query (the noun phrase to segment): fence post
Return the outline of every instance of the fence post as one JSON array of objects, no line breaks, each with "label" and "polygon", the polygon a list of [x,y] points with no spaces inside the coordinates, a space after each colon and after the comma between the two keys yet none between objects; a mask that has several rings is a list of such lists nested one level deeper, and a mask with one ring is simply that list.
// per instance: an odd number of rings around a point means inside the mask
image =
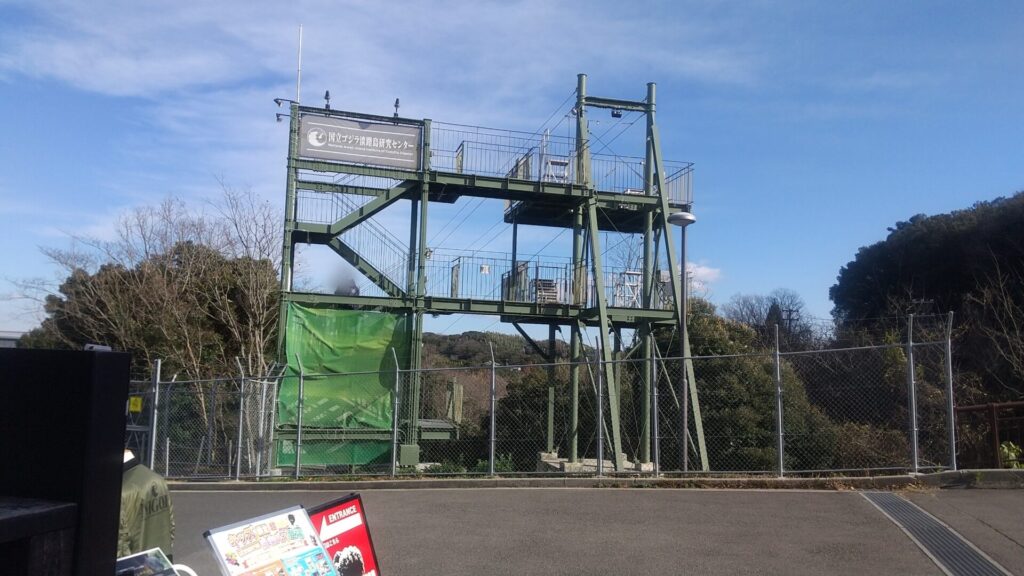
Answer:
[{"label": "fence post", "polygon": [[169,478],[169,457],[170,439],[169,435],[165,437],[165,472],[164,476]]},{"label": "fence post", "polygon": [[243,431],[245,420],[245,379],[243,375],[240,381],[239,404],[238,438],[236,452],[236,464],[235,477],[236,481],[240,480],[241,463],[243,436]]},{"label": "fence post", "polygon": [[956,451],[956,434],[955,411],[955,402],[953,384],[952,351],[951,338],[954,313],[951,310],[948,314],[946,334],[946,367],[947,401],[947,415],[948,437],[950,457],[950,466],[952,470],[958,470]]},{"label": "fence post", "polygon": [[263,454],[265,447],[265,420],[267,388],[267,381],[264,377],[260,382],[261,387],[260,398],[260,403],[258,421],[258,435],[256,445],[257,449],[256,454],[256,478],[262,477],[263,463]]},{"label": "fence post", "polygon": [[392,449],[390,467],[390,478],[396,477],[397,463],[398,441],[399,411],[400,377],[400,367],[396,351],[393,346],[391,350],[395,365],[394,374],[395,383],[394,388],[392,435]]},{"label": "fence post", "polygon": [[917,405],[916,396],[913,335],[913,324],[914,314],[908,315],[907,330],[906,351],[907,365],[908,407],[910,421],[911,459],[912,472],[916,474],[919,470]]},{"label": "fence post", "polygon": [[155,456],[157,441],[159,406],[159,388],[162,360],[157,358],[154,363],[152,374],[152,383],[153,393],[151,417],[150,428],[149,466],[151,470],[155,470]]},{"label": "fence post", "polygon": [[491,360],[490,365],[491,369],[490,374],[490,414],[489,437],[489,463],[488,468],[490,477],[495,475],[495,459],[496,437],[496,362],[493,349],[493,343],[488,341]]},{"label": "fence post", "polygon": [[[264,442],[264,448],[266,451],[266,463],[268,470],[273,465],[274,459],[274,438],[278,405],[277,399],[285,377],[283,370],[278,377],[266,382],[274,387],[270,392],[269,413],[266,420]],[[265,437],[269,435],[269,440]]]},{"label": "fence post", "polygon": [[774,377],[776,392],[776,423],[777,445],[777,465],[779,477],[784,477],[784,456],[785,452],[783,414],[783,394],[781,374],[781,364],[779,340],[779,331],[778,324],[774,324],[774,339],[775,343],[774,356]]},{"label": "fence post", "polygon": [[302,444],[302,425],[303,415],[304,393],[304,372],[300,362],[299,364],[299,376],[298,387],[297,410],[297,419],[296,444],[295,465],[294,476],[297,480],[300,475]]},{"label": "fence post", "polygon": [[650,364],[651,373],[650,377],[652,392],[651,400],[652,404],[652,420],[653,460],[655,476],[660,476],[660,445],[659,438],[660,434],[659,427],[658,400],[658,385],[659,375],[657,363],[657,357],[652,349]]},{"label": "fence post", "polygon": [[595,355],[597,378],[597,459],[596,466],[598,478],[603,476],[603,461],[604,457],[603,434],[603,373],[600,338],[595,338]]},{"label": "fence post", "polygon": [[995,468],[1000,469],[1003,467],[1002,456],[1000,449],[1000,437],[998,411],[996,403],[988,403],[989,411],[990,429],[992,440],[992,446],[994,453]]},{"label": "fence post", "polygon": [[[214,432],[216,409],[215,403],[217,399],[215,387],[215,381],[210,381],[207,383],[209,392],[207,404],[207,430],[205,438],[204,436],[206,451],[206,465],[212,470],[213,462],[214,440],[215,436]],[[197,464],[202,455],[202,444]],[[230,476],[230,467],[227,474]]]}]

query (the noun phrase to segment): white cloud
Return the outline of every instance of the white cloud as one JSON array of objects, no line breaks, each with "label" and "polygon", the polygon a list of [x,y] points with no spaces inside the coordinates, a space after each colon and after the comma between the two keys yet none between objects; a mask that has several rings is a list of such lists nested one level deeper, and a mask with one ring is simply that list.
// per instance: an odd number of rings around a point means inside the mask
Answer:
[{"label": "white cloud", "polygon": [[933,88],[941,84],[943,80],[938,74],[909,70],[877,70],[859,75],[854,74],[846,76],[835,82],[837,88],[841,90],[850,90],[868,92],[895,92],[926,88]]},{"label": "white cloud", "polygon": [[[0,23],[0,84],[26,80],[54,81],[82,91],[129,100],[127,121],[137,126],[128,140],[114,145],[126,156],[122,173],[109,175],[102,184],[107,205],[97,205],[95,214],[76,214],[74,219],[54,218],[38,234],[52,238],[79,235],[111,239],[117,215],[135,205],[152,205],[173,194],[192,202],[217,195],[220,177],[230,186],[249,187],[273,202],[283,202],[287,123],[275,123],[273,97],[293,97],[298,23],[304,23],[303,102],[319,105],[324,90],[331,89],[334,108],[389,114],[394,97],[401,97],[403,116],[514,129],[536,129],[576,86],[576,73],[590,72],[592,93],[623,98],[643,98],[646,81],[741,84],[757,81],[759,61],[734,38],[717,36],[723,30],[680,5],[643,18],[611,2],[552,3],[545,0],[463,3],[445,0],[387,3],[364,0],[307,0],[291,5],[259,1],[191,4],[164,1],[98,0],[89,3],[58,1],[13,3],[23,21]],[[477,227],[466,225],[465,236],[473,240],[493,221]],[[336,260],[310,254],[310,269]],[[492,249],[508,249],[504,235],[495,242]],[[445,244],[459,245],[461,231]],[[7,212],[31,208],[11,205]]]},{"label": "white cloud", "polygon": [[710,292],[713,284],[719,281],[722,277],[722,272],[720,268],[715,268],[702,263],[692,262],[687,262],[686,266],[691,289],[698,293],[706,294]]},{"label": "white cloud", "polygon": [[707,25],[679,6],[670,13],[646,18],[623,16],[611,5],[556,3],[540,1],[457,3],[443,1],[404,3],[306,1],[293,6],[264,2],[198,4],[112,0],[84,3],[61,0],[31,5],[28,11],[37,17],[36,23],[5,31],[0,69],[37,77],[53,78],[82,89],[107,94],[157,99],[171,91],[248,82],[270,76],[280,80],[294,75],[297,25],[305,20],[304,67],[312,94],[328,80],[347,101],[360,104],[397,89],[410,96],[450,100],[452,93],[470,92],[482,95],[481,106],[520,100],[564,82],[570,90],[574,74],[589,66],[613,75],[648,70],[703,82],[745,82],[752,75],[751,57],[710,35]]},{"label": "white cloud", "polygon": [[[394,97],[402,98],[402,115],[513,129],[535,129],[575,87],[575,73],[592,71],[592,91],[611,96],[642,98],[646,80],[676,78],[696,82],[747,82],[756,75],[754,58],[714,35],[722,30],[676,6],[670,14],[642,17],[594,4],[565,4],[536,0],[463,4],[442,0],[410,3],[310,0],[289,7],[269,2],[184,4],[167,2],[140,3],[127,0],[99,0],[86,4],[65,0],[46,3],[24,3],[21,10],[33,19],[21,26],[0,27],[0,82],[15,75],[56,80],[85,91],[137,99],[146,114],[131,118],[140,125],[139,140],[128,144],[138,167],[129,175],[136,188],[118,190],[124,196],[152,202],[152,191],[143,199],[137,190],[151,190],[160,195],[208,195],[218,176],[235,185],[249,185],[266,198],[278,198],[283,182],[286,124],[274,123],[272,98],[293,96],[298,23],[304,22],[303,101],[320,105],[324,89],[331,89],[334,108],[389,114]],[[137,186],[151,175],[173,172],[174,181]],[[615,93],[626,83],[631,93]]]},{"label": "white cloud", "polygon": [[716,282],[720,279],[722,274],[721,269],[710,267],[702,264],[687,262],[687,270],[688,274],[695,282],[699,282],[703,284],[708,284]]},{"label": "white cloud", "polygon": [[164,97],[167,91],[238,81],[259,73],[273,58],[265,53],[277,43],[268,29],[258,23],[276,21],[266,9],[246,6],[245,12],[249,22],[242,27],[236,26],[227,7],[215,2],[207,6],[199,4],[158,2],[144,4],[120,0],[90,3],[59,0],[30,6],[37,21],[15,30],[7,30],[0,63],[0,69],[12,70],[30,76],[57,79],[84,90],[119,96]]}]

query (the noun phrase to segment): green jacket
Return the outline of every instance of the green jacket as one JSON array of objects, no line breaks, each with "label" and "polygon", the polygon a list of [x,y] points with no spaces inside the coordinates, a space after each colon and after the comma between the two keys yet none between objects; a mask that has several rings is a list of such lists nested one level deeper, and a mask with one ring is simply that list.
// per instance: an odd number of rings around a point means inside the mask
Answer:
[{"label": "green jacket", "polygon": [[125,463],[122,484],[120,519],[118,545],[118,556],[121,557],[158,547],[162,549],[168,557],[172,557],[172,547],[174,535],[173,511],[167,482],[159,475],[133,459]]}]

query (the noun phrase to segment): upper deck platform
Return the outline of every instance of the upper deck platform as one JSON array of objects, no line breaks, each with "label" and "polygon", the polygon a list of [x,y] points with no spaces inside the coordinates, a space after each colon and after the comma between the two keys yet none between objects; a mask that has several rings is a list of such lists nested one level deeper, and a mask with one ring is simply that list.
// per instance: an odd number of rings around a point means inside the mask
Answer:
[{"label": "upper deck platform", "polygon": [[[623,232],[642,232],[644,214],[650,206],[660,205],[659,190],[645,191],[645,159],[603,154],[589,154],[590,178],[577,178],[578,162],[575,138],[547,133],[533,133],[427,121],[372,116],[307,107],[297,107],[301,118],[311,123],[324,118],[353,125],[340,127],[337,157],[302,155],[302,146],[294,165],[299,169],[299,202],[316,201],[316,195],[338,193],[379,197],[408,181],[430,182],[430,201],[452,203],[464,196],[506,200],[505,222],[531,225],[572,227],[572,211],[585,197],[597,196],[600,229]],[[391,125],[397,130],[419,130],[420,161],[387,159],[394,142],[387,137],[367,139],[366,150],[380,143],[383,157],[360,149],[356,155],[350,141],[360,142],[361,132],[384,134]],[[663,163],[665,190],[670,210],[686,210],[692,205],[692,163],[667,161]],[[300,143],[315,142],[310,129],[300,134]],[[318,146],[329,148],[335,145],[333,141]],[[589,179],[589,187],[577,182]]]}]

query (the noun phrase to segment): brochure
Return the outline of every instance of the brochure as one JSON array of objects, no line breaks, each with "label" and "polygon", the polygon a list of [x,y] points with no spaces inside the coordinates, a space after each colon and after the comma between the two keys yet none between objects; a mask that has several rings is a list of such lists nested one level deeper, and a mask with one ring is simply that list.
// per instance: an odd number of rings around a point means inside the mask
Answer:
[{"label": "brochure", "polygon": [[305,510],[300,505],[208,531],[204,535],[211,546],[224,576],[338,576]]}]

